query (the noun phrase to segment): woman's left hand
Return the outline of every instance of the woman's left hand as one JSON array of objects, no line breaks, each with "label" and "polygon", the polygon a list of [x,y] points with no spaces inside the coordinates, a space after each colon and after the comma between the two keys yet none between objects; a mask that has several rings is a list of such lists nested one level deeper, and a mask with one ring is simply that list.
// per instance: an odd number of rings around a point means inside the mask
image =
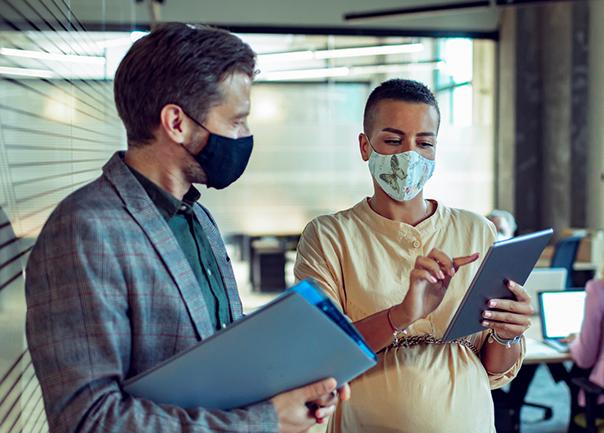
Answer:
[{"label": "woman's left hand", "polygon": [[483,326],[491,329],[496,332],[499,337],[503,339],[511,339],[524,334],[531,325],[531,316],[535,313],[530,303],[531,298],[523,287],[512,281],[508,281],[507,286],[515,296],[517,300],[499,299],[493,299],[489,301],[488,306],[490,308],[483,312]]}]

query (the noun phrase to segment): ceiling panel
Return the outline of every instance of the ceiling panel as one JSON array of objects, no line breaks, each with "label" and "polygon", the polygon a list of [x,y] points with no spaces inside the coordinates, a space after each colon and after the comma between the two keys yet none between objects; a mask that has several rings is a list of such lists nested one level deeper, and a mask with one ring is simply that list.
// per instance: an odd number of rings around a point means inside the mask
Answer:
[{"label": "ceiling panel", "polygon": [[[369,33],[373,30],[400,32],[428,31],[435,32],[495,32],[498,26],[498,11],[491,7],[443,12],[435,12],[401,16],[369,19],[352,22],[345,21],[343,17],[346,13],[407,7],[466,3],[470,0],[374,0],[370,2],[363,0],[229,0],[164,0],[160,15],[161,21],[181,21],[253,28],[291,27],[301,29],[339,29]],[[75,16],[88,27],[95,30],[106,28],[126,30],[136,24],[145,24],[149,22],[149,9],[146,3],[136,3],[132,0],[65,0],[70,5]],[[2,16],[14,14],[5,4],[0,9]]]}]

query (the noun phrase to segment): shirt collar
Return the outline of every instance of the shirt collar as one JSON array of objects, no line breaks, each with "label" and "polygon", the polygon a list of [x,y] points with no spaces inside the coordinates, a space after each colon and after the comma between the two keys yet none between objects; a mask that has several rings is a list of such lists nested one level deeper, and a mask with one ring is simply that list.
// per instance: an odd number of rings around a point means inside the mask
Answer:
[{"label": "shirt collar", "polygon": [[133,168],[129,166],[128,167],[147,193],[152,201],[166,221],[170,220],[175,214],[179,213],[192,214],[194,204],[201,196],[200,192],[192,185],[184,196],[182,201],[179,200]]},{"label": "shirt collar", "polygon": [[443,223],[445,217],[446,209],[443,205],[435,200],[430,200],[437,206],[435,212],[429,217],[414,227],[405,223],[391,220],[384,217],[373,210],[368,203],[368,198],[365,198],[354,207],[359,216],[369,225],[387,234],[398,233],[404,233],[413,234],[422,237],[430,234],[440,228]]}]

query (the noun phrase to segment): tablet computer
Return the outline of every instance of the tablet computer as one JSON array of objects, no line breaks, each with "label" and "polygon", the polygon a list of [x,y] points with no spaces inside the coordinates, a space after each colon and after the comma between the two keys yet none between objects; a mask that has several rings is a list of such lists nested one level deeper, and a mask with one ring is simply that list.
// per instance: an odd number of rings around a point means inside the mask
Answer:
[{"label": "tablet computer", "polygon": [[490,299],[513,299],[515,295],[506,287],[506,281],[511,280],[523,285],[533,269],[543,250],[548,243],[553,233],[552,228],[494,243],[488,251],[450,323],[443,337],[444,341],[449,341],[476,333],[485,329],[482,325],[482,312],[487,308],[487,304]]}]

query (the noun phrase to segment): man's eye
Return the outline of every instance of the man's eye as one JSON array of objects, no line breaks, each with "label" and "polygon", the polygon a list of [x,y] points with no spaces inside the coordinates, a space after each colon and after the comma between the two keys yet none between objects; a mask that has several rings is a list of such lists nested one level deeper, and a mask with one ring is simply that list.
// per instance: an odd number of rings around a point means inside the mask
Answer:
[{"label": "man's eye", "polygon": [[387,144],[392,144],[397,145],[401,143],[401,141],[397,139],[389,139],[384,141]]},{"label": "man's eye", "polygon": [[434,147],[434,143],[428,142],[422,142],[419,144],[423,147]]}]

